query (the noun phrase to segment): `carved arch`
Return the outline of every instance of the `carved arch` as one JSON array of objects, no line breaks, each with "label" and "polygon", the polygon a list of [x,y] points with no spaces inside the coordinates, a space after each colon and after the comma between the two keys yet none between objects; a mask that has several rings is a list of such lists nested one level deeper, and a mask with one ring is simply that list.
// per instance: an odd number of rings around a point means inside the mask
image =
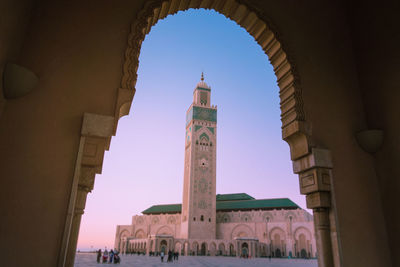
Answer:
[{"label": "carved arch", "polygon": [[168,226],[164,226],[166,225],[162,226],[158,229],[156,234],[159,235],[173,235],[174,233],[174,231]]},{"label": "carved arch", "polygon": [[251,222],[252,219],[250,214],[246,213],[245,213],[241,215],[241,221],[247,223],[247,222]]},{"label": "carved arch", "polygon": [[262,216],[263,220],[263,222],[271,222],[273,221],[273,217],[274,217],[272,213],[267,211],[268,212],[264,212]]},{"label": "carved arch", "polygon": [[[119,118],[128,114],[135,93],[135,89],[141,44],[153,25],[160,19],[172,14],[192,8],[212,9],[231,19],[244,28],[256,41],[267,55],[274,70],[279,88],[282,129],[282,137],[289,145],[294,172],[300,175],[300,181],[310,179],[309,172],[315,172],[314,180],[330,180],[332,164],[329,151],[322,149],[315,149],[316,145],[311,139],[311,127],[306,121],[303,105],[301,85],[293,61],[287,53],[287,49],[280,40],[276,29],[263,12],[252,4],[239,0],[217,0],[213,1],[205,0],[192,1],[188,0],[148,0],[131,25],[123,68],[123,73],[115,107],[113,136],[115,134]],[[315,186],[307,188],[300,182],[300,193],[307,195],[307,206],[320,214],[319,216],[329,221],[329,211],[331,206],[330,187],[330,182],[325,184],[318,181],[314,181]],[[327,244],[326,251],[331,250],[330,243],[330,235],[322,238],[328,240],[322,244]],[[107,138],[108,145],[111,138]],[[336,223],[332,219],[330,223]],[[330,261],[329,256],[326,261]]]},{"label": "carved arch", "polygon": [[175,224],[176,222],[176,220],[174,216],[169,216],[167,220],[167,223],[170,224]]},{"label": "carved arch", "polygon": [[125,229],[119,234],[119,238],[121,241],[122,238],[130,236],[130,232],[126,229]]},{"label": "carved arch", "polygon": [[144,238],[146,238],[147,237],[145,231],[142,229],[140,229],[136,231],[135,234],[135,238],[139,239]]},{"label": "carved arch", "polygon": [[[242,224],[238,224],[240,225],[235,226],[232,231],[231,233],[231,237],[232,241],[235,237],[239,237],[239,235],[243,233],[247,235],[246,237],[254,237],[254,232],[248,225]],[[244,237],[245,236],[241,236],[240,237]]]},{"label": "carved arch", "polygon": [[269,235],[271,238],[272,239],[275,233],[276,234],[278,233],[281,237],[282,238],[284,239],[285,237],[285,231],[280,227],[273,227],[270,231]]},{"label": "carved arch", "polygon": [[297,220],[297,215],[292,211],[287,211],[285,215],[285,221],[289,221],[290,219],[291,216],[292,218],[292,220],[293,222]]},{"label": "carved arch", "polygon": [[297,228],[294,231],[294,236],[297,241],[299,239],[299,234],[304,234],[306,238],[306,240],[312,240],[312,235],[310,230],[303,226],[301,226]]},{"label": "carved arch", "polygon": [[220,222],[223,223],[228,223],[232,221],[231,216],[228,214],[227,213],[223,214],[220,218]]},{"label": "carved arch", "polygon": [[[128,36],[128,44],[125,53],[125,58],[121,83],[121,87],[119,91],[116,105],[115,118],[118,118],[129,113],[130,106],[135,92],[135,87],[137,79],[137,71],[139,63],[139,57],[141,45],[145,37],[150,31],[152,26],[156,24],[158,20],[163,19],[169,15],[192,8],[197,9],[201,8],[208,9],[212,9],[224,15],[235,22],[246,30],[256,41],[267,55],[274,69],[280,91],[281,105],[281,117],[283,133],[283,139],[289,143],[291,150],[291,158],[293,160],[310,153],[309,128],[305,123],[305,116],[301,94],[301,89],[298,76],[295,69],[293,62],[288,55],[279,39],[277,32],[272,24],[262,12],[246,3],[241,3],[235,0],[228,1],[224,0],[209,1],[205,0],[194,1],[182,0],[154,0],[152,1],[146,1],[145,5],[131,25],[131,30]],[[114,134],[116,131],[117,122],[115,122]]]}]

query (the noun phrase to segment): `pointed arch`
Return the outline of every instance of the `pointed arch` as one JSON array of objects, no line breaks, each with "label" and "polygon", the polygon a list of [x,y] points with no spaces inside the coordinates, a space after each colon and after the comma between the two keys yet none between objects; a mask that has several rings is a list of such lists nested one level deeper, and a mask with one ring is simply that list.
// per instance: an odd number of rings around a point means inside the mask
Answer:
[{"label": "pointed arch", "polygon": [[159,235],[173,235],[174,233],[174,232],[171,228],[171,227],[164,225],[165,226],[161,226],[157,231],[156,234]]},{"label": "pointed arch", "polygon": [[304,234],[306,238],[306,239],[311,240],[312,240],[312,235],[310,230],[305,227],[301,226],[297,228],[294,231],[294,237],[295,239],[299,239],[299,235],[302,234]]},{"label": "pointed arch", "polygon": [[235,226],[232,231],[231,234],[231,238],[232,240],[237,237],[248,237],[252,238],[256,236],[254,236],[254,232],[248,225],[242,224],[238,224],[240,225]]},{"label": "pointed arch", "polygon": [[140,239],[142,238],[146,238],[146,234],[144,230],[142,229],[138,229],[135,233],[135,238]]},{"label": "pointed arch", "polygon": [[201,133],[199,137],[200,143],[202,140],[206,140],[208,143],[210,140],[210,139],[208,135],[204,132],[202,134]]}]

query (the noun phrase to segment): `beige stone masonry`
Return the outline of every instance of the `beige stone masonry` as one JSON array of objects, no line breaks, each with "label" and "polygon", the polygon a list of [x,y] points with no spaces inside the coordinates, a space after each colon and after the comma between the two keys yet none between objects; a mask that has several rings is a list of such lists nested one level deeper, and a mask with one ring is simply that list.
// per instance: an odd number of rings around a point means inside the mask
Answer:
[{"label": "beige stone masonry", "polygon": [[85,208],[87,195],[93,188],[96,173],[101,173],[105,149],[108,149],[109,144],[114,131],[114,117],[88,113],[83,114],[80,144],[75,169],[75,173],[70,198],[69,210],[66,222],[63,241],[60,254],[59,266],[74,266],[74,261],[81,218]]}]

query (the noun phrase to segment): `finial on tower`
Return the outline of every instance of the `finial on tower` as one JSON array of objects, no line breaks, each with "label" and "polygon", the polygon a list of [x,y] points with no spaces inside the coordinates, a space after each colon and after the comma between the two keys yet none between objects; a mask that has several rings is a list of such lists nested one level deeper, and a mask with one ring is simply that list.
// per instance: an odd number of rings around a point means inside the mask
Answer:
[{"label": "finial on tower", "polygon": [[202,71],[201,77],[201,81],[204,81],[204,75]]}]

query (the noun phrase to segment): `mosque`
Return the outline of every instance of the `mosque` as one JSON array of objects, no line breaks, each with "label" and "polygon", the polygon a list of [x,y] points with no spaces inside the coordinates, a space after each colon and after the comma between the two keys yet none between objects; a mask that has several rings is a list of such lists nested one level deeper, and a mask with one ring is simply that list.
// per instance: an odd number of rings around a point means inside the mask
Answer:
[{"label": "mosque", "polygon": [[269,256],[276,257],[316,257],[317,253],[312,215],[287,198],[271,199],[256,199],[246,193],[224,194],[216,194],[216,146],[217,124],[217,106],[210,105],[211,89],[205,82],[202,73],[201,80],[194,89],[193,102],[186,113],[186,129],[183,195],[182,204],[155,205],[143,211],[143,215],[134,215],[130,225],[117,225],[114,249],[124,252],[166,252],[170,250],[183,255],[215,255],[253,257]]}]

